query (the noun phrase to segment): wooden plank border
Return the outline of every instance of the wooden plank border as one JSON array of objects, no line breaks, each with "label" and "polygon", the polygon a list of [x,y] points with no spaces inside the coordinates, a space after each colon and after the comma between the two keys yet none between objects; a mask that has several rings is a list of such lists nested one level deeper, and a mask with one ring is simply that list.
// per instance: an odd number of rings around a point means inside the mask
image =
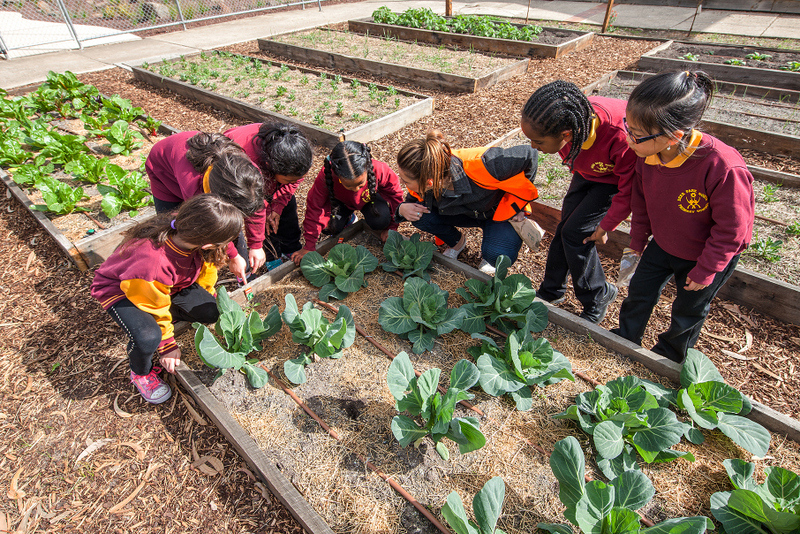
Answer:
[{"label": "wooden plank border", "polygon": [[[658,57],[658,53],[671,47],[675,41],[669,41],[652,49],[641,56],[638,63],[638,68],[644,70],[651,69],[656,72],[684,70],[701,70],[707,73],[715,79],[724,80],[729,82],[748,83],[764,86],[778,87],[791,90],[800,90],[800,72],[796,72],[740,66],[690,61],[681,59]],[[746,47],[750,49],[761,50],[756,47]],[[704,46],[719,46],[710,44]]]},{"label": "wooden plank border", "polygon": [[[324,129],[306,122],[256,106],[235,98],[230,97],[183,82],[166,77],[142,68],[140,63],[126,64],[132,70],[134,78],[157,88],[166,89],[195,101],[229,113],[238,117],[255,122],[279,122],[292,124],[302,131],[313,143],[330,148],[338,143],[339,133]],[[420,100],[411,105],[345,132],[346,139],[367,143],[394,132],[421,118],[433,114],[434,99],[429,96],[398,89],[399,94],[410,96]],[[321,71],[289,65],[290,69],[319,76]],[[247,56],[240,56],[267,64],[268,60]],[[174,59],[150,65],[175,62]],[[343,82],[348,83],[353,79],[342,77]],[[389,88],[385,86],[377,86],[384,90]],[[200,55],[196,53],[186,57]]]},{"label": "wooden plank border", "polygon": [[[407,41],[422,42],[439,45],[455,46],[512,56],[522,56],[546,58],[557,58],[587,47],[593,42],[595,33],[573,30],[544,27],[543,31],[554,32],[571,36],[564,42],[556,45],[550,44],[485,37],[401,26],[374,22],[372,17],[348,21],[348,28],[350,32],[389,37]],[[526,25],[510,23],[514,27],[522,28]]]},{"label": "wooden plank border", "polygon": [[377,76],[435,91],[464,92],[471,93],[491,86],[499,82],[527,72],[529,60],[521,60],[479,78],[474,78],[366,59],[283,43],[269,39],[258,39],[259,50],[295,61],[314,64],[320,67],[334,70],[361,71]]}]

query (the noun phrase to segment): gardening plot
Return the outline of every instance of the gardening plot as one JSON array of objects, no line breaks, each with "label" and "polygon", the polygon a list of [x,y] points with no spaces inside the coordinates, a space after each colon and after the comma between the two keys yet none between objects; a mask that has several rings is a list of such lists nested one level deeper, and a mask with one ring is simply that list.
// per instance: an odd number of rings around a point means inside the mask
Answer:
[{"label": "gardening plot", "polygon": [[[390,360],[359,334],[340,359],[322,359],[306,366],[307,381],[291,389],[343,438],[338,442],[330,437],[270,380],[262,389],[251,389],[243,374],[230,370],[212,384],[213,371],[205,367],[192,352],[193,333],[181,337],[184,358],[238,422],[336,532],[435,532],[434,528],[365,466],[357,456],[362,455],[398,482],[442,521],[441,510],[450,491],[457,491],[466,503],[492,477],[501,475],[507,488],[505,505],[498,527],[509,533],[535,532],[537,522],[564,522],[557,484],[547,459],[537,448],[550,452],[556,442],[568,436],[577,436],[588,456],[592,450],[590,439],[570,422],[550,418],[574,403],[576,394],[592,389],[588,382],[567,380],[541,388],[533,387],[532,409],[518,412],[510,400],[488,396],[475,386],[473,403],[485,415],[477,415],[458,405],[455,417],[477,416],[487,445],[462,456],[452,441],[444,440],[450,460],[444,461],[427,437],[419,447],[400,447],[391,430],[392,418],[398,413],[386,381]],[[718,432],[704,432],[706,441],[701,447],[682,442],[675,449],[691,452],[698,460],[646,465],[642,471],[652,480],[659,493],[641,512],[656,523],[666,518],[708,513],[708,499],[712,492],[728,488],[721,460],[732,457],[751,458]],[[380,305],[388,296],[403,294],[403,279],[379,269],[367,275],[368,286],[333,304],[349,306],[357,324],[393,353],[407,352],[416,371],[441,368],[443,386],[459,359],[471,359],[465,350],[479,343],[460,330],[439,336],[432,351],[414,354],[410,343],[384,331],[378,323]],[[571,361],[573,370],[582,371],[603,383],[630,373],[658,382],[656,375],[585,338],[550,324],[542,334]],[[253,301],[263,317],[274,304],[284,311],[286,294],[291,292],[300,307],[319,293],[297,270],[258,294]],[[270,348],[253,355],[285,382],[284,363],[302,354],[286,325],[266,342]],[[437,265],[431,273],[431,282],[450,292],[448,306],[453,308],[465,303],[455,292],[467,278]],[[775,463],[791,469],[800,463],[796,444],[776,438],[770,451]],[[375,241],[361,234],[354,243],[366,245],[380,261],[384,258]],[[602,476],[590,460],[586,474],[595,479]],[[321,308],[328,321],[333,321],[334,313]]]},{"label": "gardening plot", "polygon": [[334,145],[341,130],[350,139],[366,142],[392,132],[433,111],[433,100],[422,95],[335,75],[223,52],[212,51],[189,56],[182,56],[177,60],[155,64],[144,63],[133,68],[135,77],[157,87],[163,87],[247,119],[257,121],[281,121],[296,124],[311,140],[324,145]]},{"label": "gardening plot", "polygon": [[526,72],[529,61],[476,52],[468,49],[457,50],[441,46],[426,46],[415,43],[327,29],[314,29],[307,31],[279,35],[269,39],[258,39],[259,47],[264,52],[333,69],[361,71],[436,91],[472,92],[489,87],[497,82]]}]

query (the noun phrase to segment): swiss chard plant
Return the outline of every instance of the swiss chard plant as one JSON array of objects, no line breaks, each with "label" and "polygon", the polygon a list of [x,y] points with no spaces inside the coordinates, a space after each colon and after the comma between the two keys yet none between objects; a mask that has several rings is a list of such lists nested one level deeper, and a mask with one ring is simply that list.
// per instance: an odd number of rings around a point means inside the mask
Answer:
[{"label": "swiss chard plant", "polygon": [[341,300],[351,293],[367,285],[365,275],[375,270],[379,264],[377,258],[362,245],[355,247],[346,243],[340,243],[332,248],[326,259],[316,251],[311,251],[304,256],[300,265],[302,273],[311,284],[320,288],[319,295],[320,300],[326,301],[331,297]]},{"label": "swiss chard plant", "polygon": [[456,292],[468,302],[461,307],[465,315],[462,330],[471,334],[485,331],[487,323],[495,326],[506,333],[526,326],[537,332],[544,330],[548,323],[548,313],[546,305],[540,302],[534,302],[536,293],[529,278],[522,274],[506,274],[511,263],[509,258],[501,255],[497,260],[495,276],[486,283],[476,279],[468,279],[465,283],[466,288],[458,288]]},{"label": "swiss chard plant", "polygon": [[442,508],[441,512],[447,522],[456,534],[505,534],[503,530],[495,527],[500,516],[505,495],[505,485],[501,477],[493,477],[475,495],[472,504],[475,521],[470,520],[467,516],[463,503],[457,492],[452,492],[448,495],[446,503]]},{"label": "swiss chard plant", "polygon": [[[222,375],[228,368],[243,372],[254,389],[262,387],[267,383],[268,376],[265,370],[257,365],[258,360],[246,358],[252,351],[262,349],[262,342],[280,330],[282,324],[278,305],[273,306],[263,321],[255,309],[246,314],[239,304],[229,297],[224,287],[220,287],[217,296],[217,304],[220,314],[215,326],[216,335],[207,327],[199,323],[192,323],[195,328],[195,345],[199,358],[209,367],[218,369],[215,379]],[[224,345],[220,343],[220,339],[224,341]]]},{"label": "swiss chard plant", "polygon": [[730,491],[714,493],[711,497],[711,513],[724,528],[724,532],[731,534],[791,534],[800,532],[800,478],[796,473],[780,467],[765,467],[766,480],[760,485],[753,477],[755,465],[738,459],[728,459],[723,462],[734,489]]},{"label": "swiss chard plant", "polygon": [[81,153],[87,153],[90,149],[85,145],[86,137],[68,134],[62,134],[54,130],[37,129],[29,132],[29,136],[24,140],[27,144],[40,151],[40,154],[51,159],[51,163],[62,165],[77,158]]},{"label": "swiss chard plant", "polygon": [[569,419],[577,421],[582,430],[591,435],[598,456],[597,463],[604,475],[612,480],[626,471],[639,469],[634,450],[647,463],[671,461],[681,457],[694,462],[692,453],[670,449],[691,430],[691,426],[678,420],[674,412],[666,407],[670,404],[662,397],[657,397],[645,389],[645,381],[634,376],[624,376],[597,387],[594,391],[578,393],[575,404],[553,418],[560,419]]},{"label": "swiss chard plant", "polygon": [[106,174],[106,167],[109,163],[108,157],[98,158],[89,154],[79,154],[77,158],[67,163],[64,167],[64,171],[74,176],[79,180],[90,183],[99,183]]},{"label": "swiss chard plant", "polygon": [[530,386],[542,387],[567,379],[574,381],[571,364],[563,354],[554,350],[549,342],[545,338],[534,339],[526,328],[509,334],[504,348],[499,348],[492,338],[480,336],[483,340],[482,347],[469,347],[468,352],[475,357],[480,374],[480,384],[485,392],[493,396],[509,394],[516,404],[517,409],[523,411],[529,410],[533,404]]},{"label": "swiss chard plant", "polygon": [[84,192],[83,188],[79,187],[73,187],[48,175],[41,175],[35,182],[35,187],[40,191],[46,204],[38,204],[33,206],[34,210],[51,212],[58,215],[65,215],[77,211],[88,211],[87,209],[77,205],[82,200],[89,197]]},{"label": "swiss chard plant", "polygon": [[141,148],[143,145],[143,138],[142,134],[135,130],[130,128],[130,124],[126,121],[122,120],[116,120],[109,129],[104,131],[103,134],[109,142],[110,149],[113,154],[128,155],[134,150]]},{"label": "swiss chard plant", "polygon": [[342,350],[354,344],[356,331],[352,314],[348,307],[340,305],[335,319],[332,324],[324,317],[321,311],[313,307],[312,302],[306,302],[300,312],[292,294],[287,294],[285,298],[286,305],[282,316],[285,323],[289,326],[294,342],[305,345],[312,350],[296,358],[284,362],[284,372],[289,380],[297,385],[307,381],[305,366],[312,362],[313,355],[323,358],[341,358]]},{"label": "swiss chard plant", "polygon": [[[441,372],[438,368],[429,369],[416,378],[410,359],[405,352],[401,352],[394,359],[390,365],[387,375],[388,388],[396,401],[396,409],[401,412],[407,412],[410,416],[400,414],[394,417],[391,425],[392,433],[403,448],[412,443],[417,444],[429,435],[436,445],[436,452],[445,460],[449,459],[449,450],[440,440],[447,438],[457,443],[461,454],[479,449],[485,445],[486,440],[479,428],[479,420],[473,417],[454,417],[456,403],[474,398],[467,390],[476,384],[480,374],[475,365],[466,360],[460,360],[454,367],[450,376],[450,385],[444,397],[437,389]],[[422,422],[420,426],[413,417],[419,417]]]},{"label": "swiss chard plant", "polygon": [[437,284],[427,282],[417,276],[405,280],[403,297],[389,297],[379,307],[379,323],[384,330],[399,335],[413,344],[413,352],[418,354],[433,349],[436,337],[461,327],[464,315],[462,308],[447,308],[448,292],[441,290]]},{"label": "swiss chard plant", "polygon": [[[573,437],[568,437],[556,443],[550,458],[550,466],[559,483],[559,498],[566,508],[564,514],[567,520],[586,534],[702,534],[709,528],[713,528],[713,524],[707,517],[699,516],[669,519],[648,528],[640,528],[640,516],[636,512],[650,501],[656,492],[649,479],[640,471],[625,471],[607,483],[600,481],[585,482],[585,457],[578,441]],[[539,523],[538,528],[557,534],[572,534],[573,530],[569,525],[561,524]]]},{"label": "swiss chard plant", "polygon": [[11,169],[12,177],[15,183],[25,186],[34,186],[37,181],[43,181],[45,177],[51,175],[54,171],[54,165],[51,163],[46,165],[28,164],[22,165]]},{"label": "swiss chard plant", "polygon": [[431,241],[420,241],[420,234],[414,234],[407,240],[398,232],[390,230],[387,240],[384,245],[383,252],[388,261],[381,265],[385,271],[390,272],[402,271],[404,278],[417,275],[429,282],[430,276],[425,271],[430,265],[435,247]]},{"label": "swiss chard plant", "polygon": [[149,180],[143,175],[137,171],[129,172],[114,164],[107,164],[105,171],[110,185],[98,184],[98,190],[104,195],[100,205],[107,217],[112,218],[119,214],[122,209],[130,210],[129,216],[133,217],[138,214],[138,209],[153,203],[152,195],[149,191]]}]

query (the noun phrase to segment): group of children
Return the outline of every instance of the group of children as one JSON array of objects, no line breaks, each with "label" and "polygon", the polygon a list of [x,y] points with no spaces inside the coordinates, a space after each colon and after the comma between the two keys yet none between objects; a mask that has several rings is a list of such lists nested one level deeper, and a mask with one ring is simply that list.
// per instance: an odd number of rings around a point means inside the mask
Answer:
[{"label": "group of children", "polygon": [[397,175],[386,163],[373,159],[366,143],[340,141],[327,157],[308,194],[302,233],[294,193],[312,164],[312,147],[299,130],[285,125],[253,124],[214,134],[187,132],[168,137],[154,146],[146,163],[158,216],[129,230],[122,244],[97,271],[91,292],[127,334],[132,381],[148,402],[163,403],[171,394],[152,358],[157,353],[166,371],[173,372],[181,357],[171,329],[174,319],[212,323],[218,316],[214,299],[217,267],[225,263],[239,279],[246,280],[270,258],[299,261],[314,248],[321,234],[338,234],[361,213],[368,227],[385,241],[389,230],[406,221],[444,242],[443,255],[456,259],[465,246],[465,236],[458,228],[480,227],[483,232],[480,269],[490,275],[500,254],[516,260],[523,241],[510,221],[526,218],[526,206],[539,196],[534,184],[539,152],[558,153],[573,175],[550,248],[538,296],[554,304],[563,302],[569,277],[584,319],[599,324],[617,295],[617,287],[607,281],[595,246],[631,214],[631,249],[641,258],[620,311],[617,334],[639,344],[660,293],[673,275],[677,289],[669,330],[661,334],[653,351],[679,363],[696,342],[713,298],[732,273],[751,236],[754,214],[753,180],[740,153],[696,128],[712,96],[713,82],[705,73],[684,71],[651,76],[634,89],[628,101],[587,96],[571,82],[555,81],[536,90],[522,109],[521,130],[530,140],[530,147],[452,149],[438,131],[408,143],[397,153]]}]

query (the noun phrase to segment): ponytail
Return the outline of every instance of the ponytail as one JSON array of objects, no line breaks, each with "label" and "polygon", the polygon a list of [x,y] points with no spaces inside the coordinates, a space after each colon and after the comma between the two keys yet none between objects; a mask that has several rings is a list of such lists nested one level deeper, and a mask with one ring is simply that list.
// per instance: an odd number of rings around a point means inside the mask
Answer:
[{"label": "ponytail", "polygon": [[274,178],[276,174],[285,176],[302,177],[310,170],[313,160],[313,151],[311,145],[302,132],[296,127],[280,123],[272,124],[263,122],[255,139],[258,157],[257,163],[268,182],[274,183]]},{"label": "ponytail", "polygon": [[200,132],[187,141],[187,151],[186,156],[189,161],[197,172],[203,173],[221,157],[226,154],[239,154],[244,155],[243,149],[234,141],[222,134],[218,133],[211,134]]},{"label": "ponytail", "polygon": [[426,134],[426,138],[410,141],[399,150],[397,157],[397,163],[401,170],[411,179],[418,182],[419,194],[423,197],[428,187],[428,181],[432,182],[431,187],[437,200],[442,191],[450,185],[450,178],[451,149],[439,130],[431,130]]}]

